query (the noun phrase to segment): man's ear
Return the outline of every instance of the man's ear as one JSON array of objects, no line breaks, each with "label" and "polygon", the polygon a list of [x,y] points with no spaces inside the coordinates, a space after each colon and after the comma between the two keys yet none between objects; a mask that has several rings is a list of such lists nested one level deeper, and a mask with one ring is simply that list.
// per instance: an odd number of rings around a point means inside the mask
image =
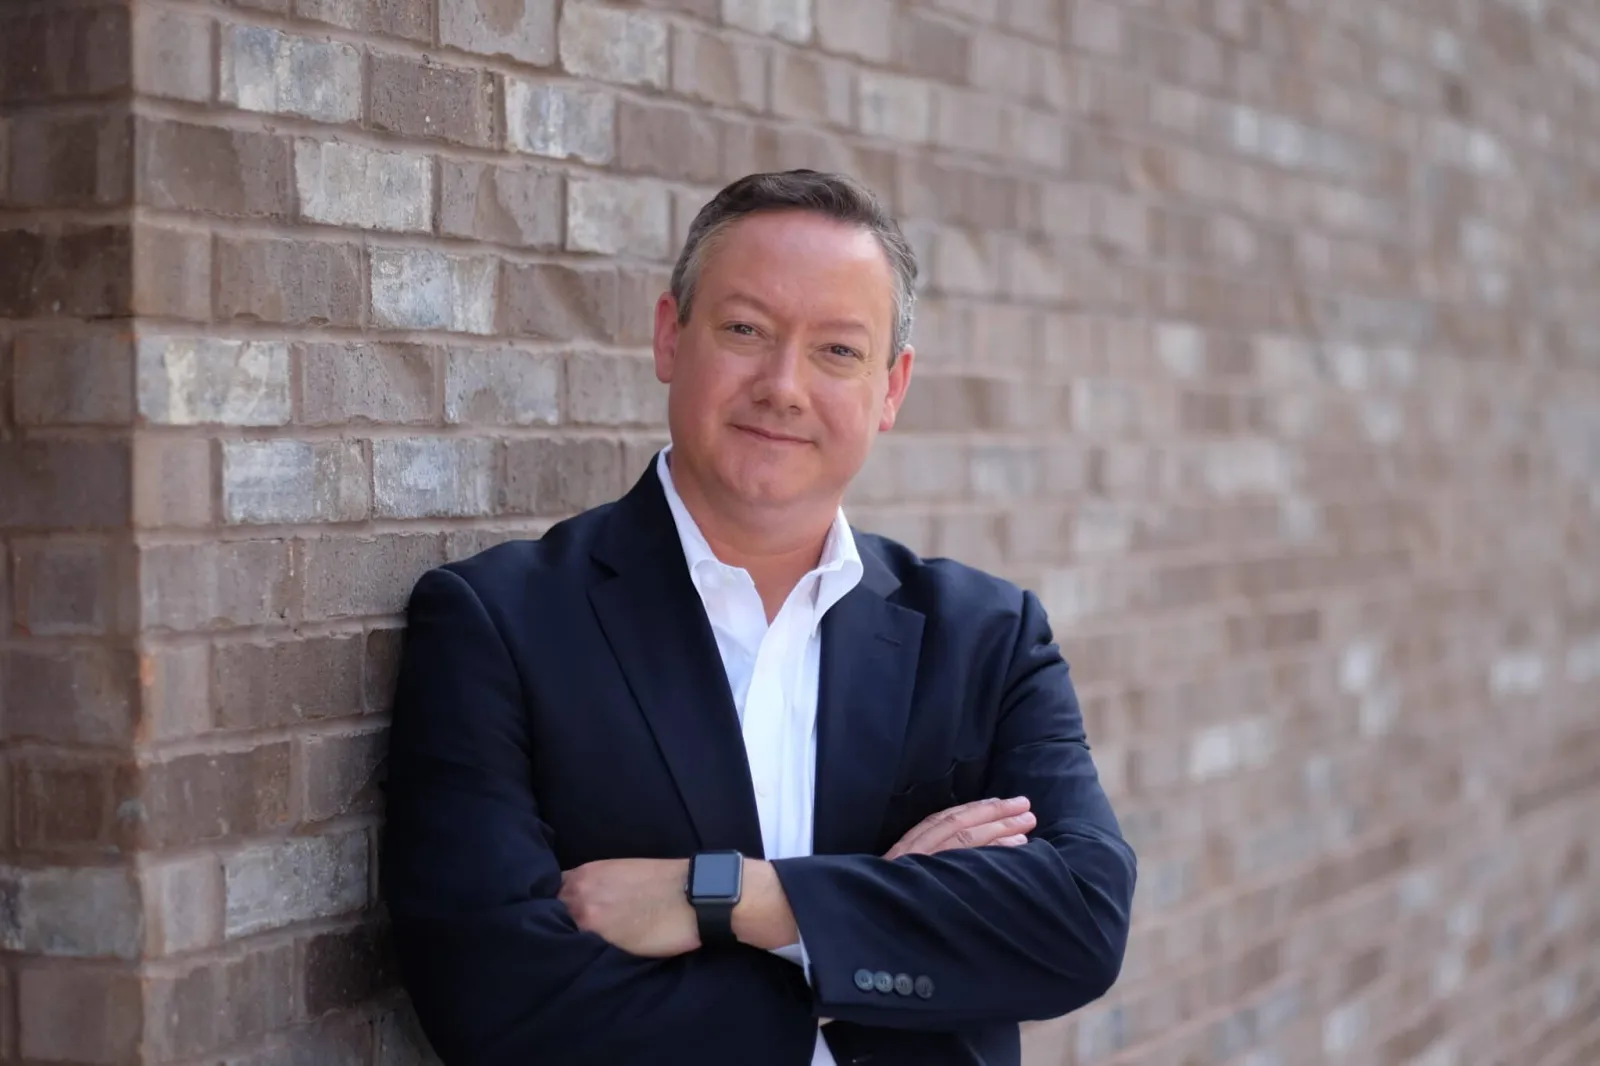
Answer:
[{"label": "man's ear", "polygon": [[899,354],[894,364],[888,371],[889,381],[879,425],[879,432],[886,432],[892,429],[909,387],[915,354],[912,346],[908,345]]},{"label": "man's ear", "polygon": [[670,292],[663,292],[656,303],[653,338],[653,354],[657,379],[663,383],[671,383],[675,364],[679,332],[677,304]]}]

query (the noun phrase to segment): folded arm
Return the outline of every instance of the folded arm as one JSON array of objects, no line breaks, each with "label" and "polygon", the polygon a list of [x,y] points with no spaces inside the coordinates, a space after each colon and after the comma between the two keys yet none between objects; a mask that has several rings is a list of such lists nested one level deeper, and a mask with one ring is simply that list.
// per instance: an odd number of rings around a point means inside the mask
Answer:
[{"label": "folded arm", "polygon": [[[1042,608],[1031,593],[1026,594],[993,742],[987,793],[1028,798],[1037,823],[1028,843],[1019,846],[965,848],[887,858],[852,855],[783,859],[773,863],[808,951],[818,1012],[833,1018],[889,1028],[940,1029],[1057,1017],[1103,996],[1117,977],[1125,949],[1137,866],[1098,781],[1066,664],[1055,646]],[[858,987],[855,974],[861,971],[928,978],[921,995],[888,994]]]},{"label": "folded arm", "polygon": [[436,570],[420,579],[411,599],[391,734],[381,879],[403,978],[429,1039],[449,1066],[498,1066],[539,1061],[604,1064],[642,1060],[666,1047],[702,1061],[733,1061],[746,1051],[749,1032],[767,1033],[775,1050],[792,1044],[801,1058],[816,1036],[809,993],[797,968],[775,955],[747,947],[650,959],[626,952],[578,926],[560,897],[563,878],[531,787],[528,720],[520,680],[494,625],[471,587],[452,571]]}]

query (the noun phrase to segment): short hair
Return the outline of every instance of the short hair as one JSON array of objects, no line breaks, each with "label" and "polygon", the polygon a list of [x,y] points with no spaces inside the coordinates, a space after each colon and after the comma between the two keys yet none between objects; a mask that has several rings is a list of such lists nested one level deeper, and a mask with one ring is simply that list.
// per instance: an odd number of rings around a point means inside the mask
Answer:
[{"label": "short hair", "polygon": [[885,253],[894,277],[894,323],[890,366],[910,341],[918,271],[915,254],[896,221],[871,190],[848,176],[805,169],[747,175],[726,186],[702,207],[692,222],[671,277],[670,290],[675,301],[680,326],[687,323],[706,256],[720,234],[734,222],[757,213],[790,210],[806,211],[865,229],[875,237]]}]

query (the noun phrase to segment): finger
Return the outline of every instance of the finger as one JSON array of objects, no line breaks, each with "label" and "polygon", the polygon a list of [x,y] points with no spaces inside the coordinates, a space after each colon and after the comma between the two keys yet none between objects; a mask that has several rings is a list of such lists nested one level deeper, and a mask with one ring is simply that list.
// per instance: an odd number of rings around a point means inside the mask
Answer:
[{"label": "finger", "polygon": [[996,846],[1013,847],[1023,845],[1027,843],[1029,839],[1025,834],[1017,834],[1011,836],[1003,837],[993,842]]},{"label": "finger", "polygon": [[1026,796],[1002,799],[983,799],[945,809],[927,817],[904,836],[900,843],[910,851],[923,851],[931,843],[948,839],[954,832],[1019,814],[1028,810],[1030,805]]},{"label": "finger", "polygon": [[956,827],[953,822],[942,831],[936,831],[927,835],[920,845],[931,853],[954,847],[973,847],[984,846],[1001,837],[1031,830],[1035,826],[1036,818],[1029,810],[975,826]]}]

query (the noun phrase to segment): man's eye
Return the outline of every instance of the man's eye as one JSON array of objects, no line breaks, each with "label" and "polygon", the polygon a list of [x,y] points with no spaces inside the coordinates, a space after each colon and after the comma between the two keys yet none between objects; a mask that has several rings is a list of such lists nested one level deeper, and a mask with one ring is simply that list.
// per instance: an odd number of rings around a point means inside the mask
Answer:
[{"label": "man's eye", "polygon": [[752,325],[745,323],[733,323],[726,327],[729,331],[746,336],[752,336],[756,335],[756,329]]},{"label": "man's eye", "polygon": [[837,355],[843,358],[848,358],[852,359],[859,358],[859,353],[853,348],[843,345],[833,345],[829,347],[830,353]]}]

